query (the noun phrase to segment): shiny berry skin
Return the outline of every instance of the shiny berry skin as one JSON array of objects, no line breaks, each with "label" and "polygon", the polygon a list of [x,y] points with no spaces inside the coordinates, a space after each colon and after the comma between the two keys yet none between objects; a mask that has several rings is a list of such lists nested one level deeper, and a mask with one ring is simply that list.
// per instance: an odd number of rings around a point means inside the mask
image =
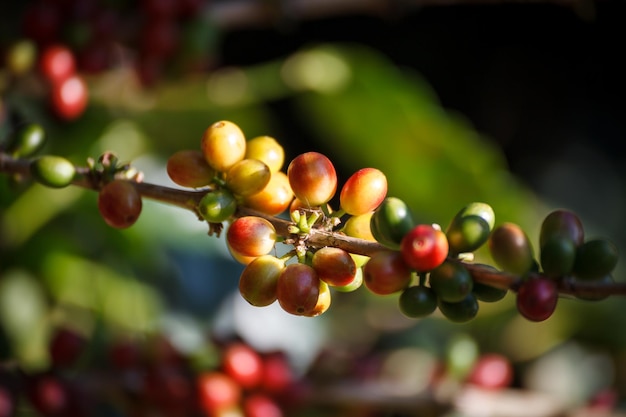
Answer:
[{"label": "shiny berry skin", "polygon": [[277,298],[280,305],[285,311],[291,314],[303,316],[310,316],[317,307],[320,294],[320,281],[318,276],[314,269],[309,265],[298,263],[287,265],[280,274],[277,286]]},{"label": "shiny berry skin", "polygon": [[442,264],[448,255],[448,242],[445,234],[440,230],[431,225],[421,224],[416,226],[407,233],[401,242],[401,252],[406,263],[412,268],[419,272],[426,272],[431,270]]},{"label": "shiny berry skin", "polygon": [[304,315],[310,317],[315,317],[320,315],[327,311],[331,304],[332,298],[329,285],[325,282],[320,280],[318,300],[316,304],[312,311]]},{"label": "shiny berry skin", "polygon": [[246,148],[246,140],[244,135],[240,128],[234,123],[229,121],[218,121],[207,128],[204,133],[201,140],[201,149],[208,164],[217,171],[222,172],[226,172],[236,163],[244,159]]},{"label": "shiny berry skin", "polygon": [[166,170],[170,179],[175,183],[183,187],[198,188],[206,186],[210,184],[216,174],[215,170],[210,167],[206,161],[203,154],[198,150],[180,150],[171,155],[167,161]]},{"label": "shiny berry skin", "polygon": [[208,415],[213,415],[233,407],[240,402],[242,395],[241,388],[233,378],[220,371],[208,371],[198,375],[196,381],[198,392],[198,396],[201,409]]},{"label": "shiny berry skin", "polygon": [[495,216],[493,210],[488,204],[475,202],[469,204],[457,213],[446,230],[446,235],[449,241],[450,253],[455,254],[471,252],[476,250],[486,243],[494,226]]},{"label": "shiny berry skin", "polygon": [[247,143],[245,157],[251,159],[256,159],[265,163],[269,168],[272,173],[279,172],[283,165],[285,156],[283,147],[272,137],[268,136],[259,136],[249,140]]},{"label": "shiny berry skin", "polygon": [[233,343],[225,348],[222,354],[222,359],[221,364],[223,372],[230,376],[238,385],[245,389],[249,389],[254,388],[260,384],[263,376],[263,363],[260,354],[249,346],[243,343]]},{"label": "shiny berry skin", "polygon": [[606,239],[593,239],[585,242],[577,248],[573,270],[573,274],[578,278],[585,280],[591,280],[598,279],[610,274],[618,263],[619,255],[616,246],[610,241]]},{"label": "shiny berry skin", "polygon": [[472,291],[473,285],[472,277],[464,266],[457,262],[451,261],[446,261],[431,271],[429,277],[429,282],[430,286],[441,300],[448,302],[460,302]]},{"label": "shiny berry skin", "polygon": [[388,295],[402,290],[410,284],[411,278],[411,271],[409,267],[404,261],[402,254],[397,251],[380,251],[373,254],[368,262],[363,267],[363,280],[364,284],[372,293],[380,295]]},{"label": "shiny berry skin", "polygon": [[[363,283],[363,271],[362,267],[358,267],[354,279],[349,283],[343,286],[336,286],[332,288],[335,290],[341,292],[352,292],[360,288]],[[368,261],[370,257],[366,257]]]},{"label": "shiny berry skin", "polygon": [[420,286],[411,286],[403,290],[399,298],[399,307],[401,312],[408,317],[413,318],[420,318],[428,316],[436,310],[437,306],[437,294],[429,287],[418,285]]},{"label": "shiny berry skin", "polygon": [[337,175],[334,167],[331,161],[325,156],[316,152],[308,152],[298,156],[292,160],[288,167],[287,173],[291,187],[296,197],[307,207],[316,207],[324,204],[331,200],[335,193],[337,188]]},{"label": "shiny berry skin", "polygon": [[357,272],[357,268],[353,259],[349,253],[343,249],[332,247],[324,247],[315,252],[311,261],[311,265],[316,271],[321,280],[332,286],[344,286],[350,284],[354,279]]},{"label": "shiny berry skin", "polygon": [[371,219],[374,213],[370,212],[360,215],[354,216],[350,216],[346,221],[344,225],[343,232],[348,236],[354,237],[370,241],[376,241],[376,240],[371,231]]},{"label": "shiny berry skin", "polygon": [[552,237],[556,235],[567,238],[573,242],[575,246],[580,246],[584,241],[584,231],[582,223],[578,216],[574,213],[568,210],[559,209],[551,212],[544,219],[540,229],[539,244],[540,248]]},{"label": "shiny berry skin", "polygon": [[494,353],[481,355],[474,365],[467,378],[467,382],[484,389],[493,390],[497,390],[506,388],[510,386],[513,380],[514,372],[513,367],[509,359],[502,355]]},{"label": "shiny berry skin", "polygon": [[40,183],[48,187],[55,188],[62,188],[68,186],[72,181],[76,173],[75,166],[67,159],[59,156],[45,155],[32,160],[30,164],[30,171],[34,178]]},{"label": "shiny berry skin", "polygon": [[438,307],[441,313],[450,321],[458,323],[463,323],[472,320],[477,315],[479,307],[477,300],[473,293],[469,293],[464,299],[458,302],[447,302],[440,299],[438,301]]},{"label": "shiny berry skin", "polygon": [[382,202],[385,198],[387,193],[387,180],[385,175],[379,170],[375,168],[363,168],[352,174],[344,184],[340,193],[340,207],[347,213],[354,216],[364,214],[375,210]]},{"label": "shiny berry skin", "polygon": [[228,245],[237,252],[245,256],[259,256],[267,254],[273,249],[276,241],[276,231],[273,225],[268,220],[254,216],[243,216],[232,222],[227,231],[226,238]]},{"label": "shiny berry skin", "polygon": [[243,198],[243,205],[250,208],[254,209],[271,216],[275,216],[282,213],[288,209],[293,200],[294,196],[287,175],[282,172],[275,172],[271,174],[269,182],[260,192]]},{"label": "shiny berry skin", "polygon": [[516,302],[517,308],[521,315],[531,321],[539,322],[548,319],[554,312],[556,308],[558,297],[558,293],[556,285],[554,281],[548,279],[538,278],[530,278],[523,282],[520,286],[518,290]]},{"label": "shiny berry skin", "polygon": [[41,74],[50,82],[55,83],[59,83],[73,75],[75,72],[76,67],[74,55],[70,49],[63,45],[57,44],[45,48],[40,58],[39,67]]},{"label": "shiny berry skin", "polygon": [[198,210],[201,216],[207,221],[211,223],[220,223],[227,220],[233,216],[237,207],[236,199],[230,191],[223,189],[219,189],[207,193],[200,201],[198,205]]},{"label": "shiny berry skin", "polygon": [[112,227],[121,229],[130,227],[136,222],[140,215],[142,208],[142,201],[141,196],[132,182],[124,180],[115,180],[106,184],[100,191],[98,197],[98,206],[100,214],[108,225]]},{"label": "shiny berry skin", "polygon": [[22,158],[30,156],[38,152],[45,144],[45,132],[42,126],[36,123],[32,123],[20,128],[13,139],[8,150],[15,158]]},{"label": "shiny berry skin", "polygon": [[54,113],[64,120],[71,121],[76,119],[82,115],[87,107],[88,103],[88,88],[82,77],[78,75],[73,75],[59,82],[53,84],[51,90],[50,97],[52,109]]},{"label": "shiny berry skin", "polygon": [[271,177],[271,173],[268,166],[261,161],[254,159],[244,159],[234,164],[228,171],[225,180],[228,188],[234,193],[243,197],[253,195],[263,190],[269,182]]},{"label": "shiny berry skin", "polygon": [[398,198],[394,197],[386,197],[374,212],[370,221],[370,229],[372,234],[377,241],[391,249],[400,249],[400,245],[403,237],[415,226],[414,216],[405,202]]},{"label": "shiny berry skin", "polygon": [[258,307],[267,306],[273,303],[276,299],[278,278],[280,274],[285,267],[285,262],[271,255],[263,255],[254,259],[245,267],[240,276],[239,283],[239,290],[242,297],[252,305]]},{"label": "shiny berry skin", "polygon": [[525,232],[516,224],[506,222],[494,229],[489,238],[489,246],[490,252],[494,260],[503,270],[516,274],[522,275],[531,270],[534,264],[534,255],[532,246]]}]

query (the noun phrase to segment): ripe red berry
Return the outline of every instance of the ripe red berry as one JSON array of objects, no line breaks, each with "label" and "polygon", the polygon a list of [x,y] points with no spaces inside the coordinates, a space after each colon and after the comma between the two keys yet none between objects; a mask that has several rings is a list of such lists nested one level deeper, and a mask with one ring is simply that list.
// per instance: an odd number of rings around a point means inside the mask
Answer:
[{"label": "ripe red berry", "polygon": [[312,315],[316,308],[320,297],[320,281],[318,276],[314,269],[310,266],[302,263],[288,264],[279,275],[277,286],[277,298],[280,305],[286,312],[296,315],[308,316]]},{"label": "ripe red berry", "polygon": [[291,187],[297,199],[301,201],[306,207],[315,207],[320,206],[328,202],[334,196],[337,186],[337,177],[335,169],[331,161],[325,156],[316,152],[308,152],[298,156],[292,160],[288,167],[287,173]]},{"label": "ripe red berry", "polygon": [[250,389],[259,385],[262,379],[263,373],[263,363],[260,355],[248,345],[241,343],[233,343],[224,350],[222,357],[222,370],[244,389]]},{"label": "ripe red berry", "polygon": [[243,409],[245,417],[283,417],[283,412],[272,398],[263,394],[258,393],[250,395],[243,400]]},{"label": "ripe red berry", "polygon": [[226,237],[228,245],[239,254],[246,256],[259,256],[267,254],[273,249],[276,241],[276,231],[273,225],[266,219],[254,216],[245,216],[237,219],[229,226]]},{"label": "ripe red berry", "polygon": [[358,215],[367,213],[376,209],[382,202],[385,198],[387,193],[387,180],[384,174],[380,170],[373,168],[363,168],[354,173],[343,185],[340,195],[340,207],[347,213],[351,215]]},{"label": "ripe red berry", "polygon": [[82,115],[86,108],[88,103],[88,88],[83,78],[78,75],[72,75],[52,85],[51,96],[51,100],[52,110],[61,118],[65,120],[73,120]]},{"label": "ripe red berry", "polygon": [[204,412],[208,415],[216,415],[221,411],[228,409],[238,404],[241,398],[241,388],[230,376],[218,371],[210,371],[198,375],[197,379],[197,383],[200,405]]},{"label": "ripe red berry", "polygon": [[73,75],[75,71],[75,59],[71,50],[67,47],[63,45],[58,44],[47,47],[43,52],[40,58],[39,67],[41,74],[49,81],[53,83],[58,83],[63,81]]},{"label": "ripe red berry", "polygon": [[130,181],[120,180],[115,180],[105,185],[100,191],[98,198],[98,206],[100,213],[107,224],[112,227],[119,228],[126,228],[131,226],[137,221],[142,209],[142,200],[140,195],[136,188]]},{"label": "ripe red berry", "polygon": [[495,390],[509,387],[512,381],[514,372],[513,368],[509,359],[502,355],[493,353],[482,355],[475,363],[468,377],[468,382],[485,389]]},{"label": "ripe red berry", "polygon": [[529,320],[539,322],[547,319],[552,315],[556,308],[558,297],[558,291],[555,282],[549,279],[537,278],[530,278],[522,283],[519,287],[516,302],[518,310],[523,316]]},{"label": "ripe red berry", "polygon": [[402,240],[401,245],[401,250],[405,262],[412,268],[420,272],[426,272],[431,270],[442,264],[448,255],[448,242],[445,234],[440,230],[430,225],[422,224],[416,226],[408,232]]},{"label": "ripe red berry", "polygon": [[368,289],[375,294],[382,295],[388,295],[402,290],[410,284],[411,278],[411,270],[405,262],[401,253],[397,251],[380,251],[373,254],[369,260],[363,267],[363,282]]}]

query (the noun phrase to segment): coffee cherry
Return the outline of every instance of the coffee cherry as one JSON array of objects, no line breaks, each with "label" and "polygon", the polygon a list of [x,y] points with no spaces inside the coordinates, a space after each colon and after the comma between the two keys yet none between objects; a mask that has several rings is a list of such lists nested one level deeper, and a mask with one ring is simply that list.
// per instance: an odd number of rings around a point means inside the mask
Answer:
[{"label": "coffee cherry", "polygon": [[401,251],[405,262],[412,268],[420,272],[426,272],[431,270],[442,264],[448,255],[448,242],[444,233],[440,230],[430,225],[421,224],[416,226],[408,232],[401,242]]},{"label": "coffee cherry", "polygon": [[253,349],[249,346],[243,343],[233,343],[225,348],[222,354],[222,360],[221,365],[224,373],[231,377],[238,385],[245,389],[251,389],[256,387],[261,383],[263,368],[263,364],[261,356]]},{"label": "coffee cherry", "polygon": [[277,290],[277,298],[279,303],[283,310],[291,314],[303,316],[310,316],[317,307],[320,294],[320,281],[318,276],[314,269],[308,265],[300,263],[294,263],[286,266],[281,273],[278,279]]},{"label": "coffee cherry", "polygon": [[30,165],[30,171],[34,178],[43,185],[54,188],[62,188],[68,186],[74,178],[76,171],[75,166],[68,160],[60,156],[44,155],[33,160]]},{"label": "coffee cherry", "polygon": [[465,267],[459,263],[452,261],[446,261],[431,271],[429,277],[429,282],[430,286],[441,300],[451,303],[462,301],[472,290],[473,286],[473,281],[471,276]]},{"label": "coffee cherry", "polygon": [[255,159],[244,159],[234,164],[228,171],[225,180],[228,188],[234,193],[240,196],[248,196],[253,195],[263,190],[270,181],[271,174],[268,166],[264,163]]},{"label": "coffee cherry", "polygon": [[534,264],[533,249],[527,236],[524,232],[518,225],[511,223],[503,223],[494,230],[489,239],[489,248],[494,261],[504,270],[516,274],[522,275],[531,270]]},{"label": "coffee cherry", "polygon": [[276,231],[274,227],[268,220],[254,216],[243,216],[232,222],[227,231],[226,239],[229,246],[237,252],[245,256],[259,256],[267,254],[273,249],[276,242]]},{"label": "coffee cherry", "polygon": [[267,306],[273,303],[276,299],[278,278],[280,274],[285,267],[285,262],[271,255],[263,255],[256,258],[245,267],[240,276],[239,285],[239,290],[242,297],[252,305],[258,307]]},{"label": "coffee cherry", "polygon": [[414,286],[411,286],[403,290],[399,298],[399,307],[402,313],[408,317],[413,318],[420,318],[428,316],[436,310],[437,306],[437,294],[432,289],[432,288],[421,285]]},{"label": "coffee cherry", "polygon": [[208,164],[214,169],[219,172],[226,172],[236,163],[244,158],[246,150],[246,142],[244,134],[237,125],[229,121],[220,121],[213,124],[206,129],[201,140],[201,149]]},{"label": "coffee cherry", "polygon": [[573,271],[574,275],[578,278],[586,280],[592,280],[597,278],[601,278],[611,273],[617,264],[619,255],[616,246],[608,240],[604,239],[596,239],[587,241],[577,248]]},{"label": "coffee cherry", "polygon": [[[357,267],[357,270],[354,279],[349,283],[343,286],[336,286],[332,288],[335,290],[341,292],[352,292],[360,288],[363,282],[363,271],[362,267]],[[369,257],[368,258],[369,261]]]},{"label": "coffee cherry", "polygon": [[528,320],[538,322],[546,320],[552,315],[556,308],[558,297],[558,291],[555,282],[551,280],[542,278],[530,278],[523,282],[518,289],[516,303],[518,311]]},{"label": "coffee cherry", "polygon": [[69,394],[66,383],[57,376],[50,373],[43,373],[29,376],[26,383],[26,396],[35,409],[44,416],[58,416],[67,415],[70,402]]},{"label": "coffee cherry", "polygon": [[494,226],[495,216],[493,210],[488,204],[475,202],[466,206],[456,214],[446,231],[446,235],[448,239],[451,253],[456,254],[475,251],[486,243]]},{"label": "coffee cherry", "polygon": [[368,262],[363,267],[363,281],[366,287],[374,294],[383,295],[391,294],[405,289],[410,283],[412,277],[410,268],[404,261],[402,253],[395,251],[380,251],[373,254]]},{"label": "coffee cherry", "polygon": [[319,293],[318,300],[316,305],[310,313],[305,314],[305,316],[310,317],[315,317],[320,315],[327,311],[331,304],[332,299],[330,290],[329,285],[325,282],[320,280],[319,287]]},{"label": "coffee cherry", "polygon": [[254,209],[271,216],[279,215],[288,209],[294,197],[287,175],[281,171],[272,173],[269,182],[260,192],[243,198],[243,205],[250,208]]},{"label": "coffee cherry", "polygon": [[357,268],[355,262],[348,252],[342,249],[333,247],[325,247],[316,251],[312,258],[311,264],[321,280],[332,286],[344,286],[350,284],[354,279],[357,272]]},{"label": "coffee cherry", "polygon": [[576,214],[567,210],[560,209],[552,212],[546,216],[542,223],[540,231],[539,241],[540,249],[552,236],[559,236],[571,240],[576,247],[584,243],[584,232],[582,222]]},{"label": "coffee cherry", "polygon": [[256,159],[265,163],[273,174],[280,171],[284,163],[284,149],[275,139],[269,136],[258,136],[248,141],[246,149],[245,158],[252,159]]},{"label": "coffee cherry", "polygon": [[346,221],[343,228],[343,232],[348,236],[354,237],[365,240],[372,241],[376,241],[376,240],[371,231],[371,219],[374,213],[370,212],[359,215],[354,216],[350,216]]},{"label": "coffee cherry", "polygon": [[477,315],[479,307],[477,300],[473,293],[469,293],[464,299],[458,302],[447,302],[440,299],[438,301],[438,307],[442,314],[449,320],[456,323],[463,323],[472,320]]},{"label": "coffee cherry", "polygon": [[472,292],[478,300],[485,302],[495,302],[500,300],[504,298],[508,292],[508,290],[494,287],[492,286],[476,282],[474,282],[473,285]]},{"label": "coffee cherry", "polygon": [[553,235],[545,241],[541,248],[540,255],[540,261],[542,269],[546,275],[556,277],[568,275],[572,272],[576,256],[576,247],[574,243],[570,238],[560,235]]},{"label": "coffee cherry", "polygon": [[52,85],[50,97],[52,109],[61,119],[69,121],[75,120],[83,114],[88,104],[88,88],[83,78],[78,75],[71,75],[63,80]]},{"label": "coffee cherry", "polygon": [[100,191],[98,197],[98,206],[100,214],[108,225],[115,228],[126,228],[132,226],[138,219],[142,209],[142,201],[141,196],[132,182],[124,180],[115,180],[106,184]]},{"label": "coffee cherry", "polygon": [[236,199],[230,191],[223,189],[220,189],[208,192],[200,201],[198,205],[198,211],[205,220],[211,223],[220,223],[227,220],[233,216],[237,207]]},{"label": "coffee cherry", "polygon": [[260,393],[255,393],[243,399],[243,410],[245,417],[283,417],[283,413],[281,409],[271,397]]},{"label": "coffee cherry", "polygon": [[405,202],[395,197],[387,197],[373,213],[370,223],[371,232],[377,241],[391,249],[395,250],[400,249],[400,245],[403,237],[415,226],[413,215],[410,209]]},{"label": "coffee cherry", "polygon": [[364,214],[375,210],[382,202],[385,198],[387,193],[387,180],[384,174],[380,170],[373,168],[363,168],[352,174],[344,184],[340,194],[340,207],[347,213],[354,216]]},{"label": "coffee cherry", "polygon": [[240,402],[242,395],[241,388],[230,376],[218,371],[209,371],[197,375],[197,384],[200,407],[208,415],[215,415],[233,407]]},{"label": "coffee cherry", "polygon": [[295,378],[294,373],[290,365],[286,356],[283,352],[278,351],[266,354],[263,361],[263,368],[261,386],[262,390],[270,394],[278,394],[283,392],[294,382]]},{"label": "coffee cherry", "polygon": [[31,156],[38,152],[45,145],[45,132],[42,126],[35,123],[31,123],[20,128],[13,137],[8,152],[12,154],[16,158],[22,158]]},{"label": "coffee cherry", "polygon": [[40,56],[39,67],[41,74],[50,82],[55,83],[59,83],[73,75],[75,72],[76,66],[74,56],[72,52],[67,46],[59,44],[46,47]]},{"label": "coffee cherry", "polygon": [[75,331],[68,328],[61,327],[55,331],[48,345],[50,357],[52,364],[57,367],[66,367],[72,365],[79,357],[82,353],[86,345],[86,339]]},{"label": "coffee cherry", "polygon": [[198,188],[209,185],[213,180],[216,174],[215,170],[210,167],[206,161],[203,154],[198,150],[182,150],[173,154],[168,158],[166,166],[167,174],[173,182],[183,187]]},{"label": "coffee cherry", "polygon": [[307,207],[317,207],[329,202],[336,192],[337,184],[337,177],[335,169],[331,161],[325,156],[316,152],[308,152],[298,156],[292,160],[288,167],[287,173],[291,187],[296,197]]},{"label": "coffee cherry", "polygon": [[506,356],[494,353],[479,356],[467,378],[467,382],[487,390],[499,390],[510,386],[513,380],[514,372],[511,362]]}]

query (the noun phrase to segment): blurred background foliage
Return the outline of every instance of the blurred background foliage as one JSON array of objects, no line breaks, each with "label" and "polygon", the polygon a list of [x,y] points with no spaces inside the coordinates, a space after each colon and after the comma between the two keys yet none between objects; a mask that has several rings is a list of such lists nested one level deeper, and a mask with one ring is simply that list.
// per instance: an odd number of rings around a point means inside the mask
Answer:
[{"label": "blurred background foliage", "polygon": [[[205,73],[165,78],[152,88],[142,88],[129,68],[122,65],[88,79],[91,103],[82,117],[68,124],[51,117],[39,96],[7,88],[1,103],[44,125],[50,141],[44,152],[64,155],[79,165],[109,149],[144,172],[146,181],[173,187],[164,170],[166,158],[178,149],[198,149],[204,128],[221,118],[239,123],[247,137],[274,135],[286,148],[287,160],[306,150],[321,150],[337,165],[340,183],[359,167],[374,166],[388,175],[389,194],[404,199],[424,222],[446,224],[469,201],[485,201],[494,207],[497,222],[518,222],[536,243],[541,220],[552,208],[567,207],[579,212],[590,236],[607,236],[625,250],[624,185],[623,63],[616,66],[619,5],[600,1],[589,11],[551,5],[467,6],[435,6],[377,16],[358,12],[300,22],[293,20],[262,28],[211,28],[213,68]],[[126,231],[109,229],[98,215],[95,193],[78,189],[50,190],[38,185],[18,186],[4,179],[0,191],[0,321],[5,355],[9,352],[27,369],[45,369],[48,363],[46,344],[55,325],[68,324],[96,341],[122,334],[168,334],[179,349],[198,359],[199,367],[211,365],[211,338],[240,337],[260,350],[285,349],[301,373],[317,369],[322,375],[342,358],[389,355],[409,349],[409,355],[388,369],[391,376],[407,365],[417,375],[449,353],[454,340],[472,340],[464,352],[498,352],[507,355],[516,366],[516,385],[549,393],[570,404],[581,405],[606,388],[626,397],[626,332],[625,300],[617,296],[598,303],[561,299],[555,315],[544,323],[529,323],[516,314],[512,293],[499,303],[482,305],[478,318],[465,325],[452,324],[437,315],[417,322],[400,316],[396,297],[374,297],[362,289],[353,294],[334,294],[332,308],[319,319],[290,318],[276,306],[256,310],[240,300],[235,290],[241,266],[231,259],[222,239],[207,236],[208,226],[183,210],[146,200],[139,222]],[[614,278],[623,281],[622,261]],[[490,262],[487,252],[480,251],[479,260]],[[427,383],[412,381],[414,391]]]}]

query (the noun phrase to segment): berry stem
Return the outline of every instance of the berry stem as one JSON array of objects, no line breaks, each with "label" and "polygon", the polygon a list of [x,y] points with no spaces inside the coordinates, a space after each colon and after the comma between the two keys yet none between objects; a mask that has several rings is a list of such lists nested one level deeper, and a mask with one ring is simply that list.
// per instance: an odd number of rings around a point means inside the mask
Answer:
[{"label": "berry stem", "polygon": [[[347,236],[343,234],[326,230],[320,227],[310,227],[306,241],[307,246],[314,248],[329,246],[340,248],[355,254],[370,256],[377,252],[389,249],[379,243]],[[131,181],[143,197],[189,210],[197,214],[197,206],[200,201],[210,190],[183,190],[145,182]],[[626,282],[604,283],[575,281],[569,277],[562,277],[556,280],[559,292],[563,295],[591,297],[600,297],[614,295],[626,296]],[[468,269],[474,281],[498,288],[516,291],[521,281],[521,277],[475,264],[458,260]],[[106,182],[105,174],[89,167],[76,167],[76,177],[71,184],[90,190],[99,191]],[[265,218],[273,224],[278,235],[288,239],[294,237],[292,228],[293,222],[277,217],[269,216],[252,209],[240,206],[235,213],[235,217],[254,216]],[[31,177],[30,168],[30,160],[15,158],[8,154],[0,152],[0,172],[27,178]],[[423,276],[418,281],[423,282]]]}]

